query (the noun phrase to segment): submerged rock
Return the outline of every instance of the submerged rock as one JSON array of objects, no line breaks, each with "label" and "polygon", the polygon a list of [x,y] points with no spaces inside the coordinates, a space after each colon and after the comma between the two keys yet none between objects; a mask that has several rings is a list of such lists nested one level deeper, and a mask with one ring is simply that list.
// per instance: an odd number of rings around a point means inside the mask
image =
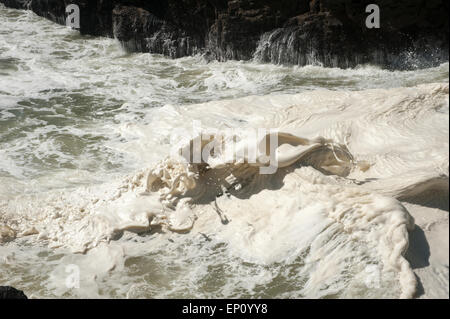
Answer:
[{"label": "submerged rock", "polygon": [[28,299],[26,295],[23,292],[12,287],[6,287],[0,286],[0,300],[5,299]]},{"label": "submerged rock", "polygon": [[367,13],[365,8],[374,1],[328,0],[163,0],[156,1],[128,0],[98,0],[94,1],[80,0],[0,0],[5,5],[16,8],[29,8],[38,14],[61,24],[65,23],[65,6],[72,3],[80,6],[80,33],[115,37],[130,51],[158,53],[175,58],[201,53],[212,59],[222,61],[231,59],[244,60],[255,58],[262,62],[302,65],[316,63],[336,67],[351,67],[365,62],[398,69],[432,66],[448,60],[449,25],[448,20],[448,2],[444,0],[423,1],[419,0],[377,1],[381,15],[380,28],[366,28]]}]

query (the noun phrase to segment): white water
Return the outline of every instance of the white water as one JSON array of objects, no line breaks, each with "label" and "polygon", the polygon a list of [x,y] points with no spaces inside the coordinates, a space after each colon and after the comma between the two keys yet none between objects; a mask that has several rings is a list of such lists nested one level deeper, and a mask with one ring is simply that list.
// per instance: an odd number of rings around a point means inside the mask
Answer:
[{"label": "white water", "polygon": [[[16,285],[35,297],[341,297],[387,298],[412,297],[416,291],[416,280],[405,255],[414,220],[398,200],[420,202],[429,190],[448,191],[448,62],[437,68],[405,72],[391,72],[368,66],[348,70],[330,69],[314,66],[299,68],[238,62],[206,63],[199,57],[172,60],[147,54],[124,54],[114,40],[82,37],[73,32],[28,13],[0,8],[0,224],[8,225],[17,235],[17,240],[0,245],[0,284]],[[214,165],[207,171],[200,165],[187,166],[170,156],[174,134],[181,129],[190,130],[195,119],[207,130],[217,128],[227,129],[274,128],[304,139],[314,140],[319,136],[333,141],[318,148],[283,142],[278,154],[297,154],[309,147],[304,156],[271,176],[260,176],[256,168],[243,164]],[[68,289],[66,267],[73,264],[80,268],[81,289]]]}]

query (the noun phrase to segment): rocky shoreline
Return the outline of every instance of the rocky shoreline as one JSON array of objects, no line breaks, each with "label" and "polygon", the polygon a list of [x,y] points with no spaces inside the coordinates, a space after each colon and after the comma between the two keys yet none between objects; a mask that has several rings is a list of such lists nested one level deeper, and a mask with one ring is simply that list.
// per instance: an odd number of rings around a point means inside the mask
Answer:
[{"label": "rocky shoreline", "polygon": [[359,64],[369,63],[395,69],[402,69],[433,66],[448,60],[449,33],[448,14],[448,2],[444,0],[406,0],[398,1],[380,0],[376,2],[380,9],[381,17],[380,28],[366,28],[366,6],[375,1],[333,0],[163,0],[154,1],[131,0],[0,0],[6,7],[30,9],[39,15],[61,24],[65,23],[65,6],[76,3],[80,8],[81,24],[80,33],[90,35],[116,37],[130,52],[147,52],[161,54],[174,58],[202,54],[209,59],[219,61],[256,59],[262,62],[297,65],[320,63],[327,67],[353,67]]},{"label": "rocky shoreline", "polygon": [[12,287],[10,287],[0,286],[0,300],[6,300],[19,299],[21,300],[28,299],[26,295],[23,292]]}]

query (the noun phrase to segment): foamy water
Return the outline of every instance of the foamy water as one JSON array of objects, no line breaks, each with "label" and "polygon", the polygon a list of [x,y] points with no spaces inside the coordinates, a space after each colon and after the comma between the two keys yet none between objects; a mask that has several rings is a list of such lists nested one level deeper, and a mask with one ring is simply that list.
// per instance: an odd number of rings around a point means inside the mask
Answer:
[{"label": "foamy water", "polygon": [[[114,40],[86,37],[26,12],[0,8],[0,222],[14,230],[18,239],[0,246],[0,284],[15,285],[34,297],[105,297],[156,298],[161,297],[382,298],[413,297],[417,284],[412,268],[404,256],[408,247],[408,233],[414,229],[414,220],[401,202],[420,202],[429,190],[448,191],[448,62],[434,69],[397,72],[366,66],[345,70],[309,66],[301,68],[244,62],[207,63],[201,56],[172,60],[157,55],[124,53]],[[281,139],[277,154],[284,164],[274,175],[260,176],[256,166],[210,158],[209,166],[184,163],[172,155],[177,132],[192,132],[193,121],[199,121],[204,129],[278,129],[290,138]],[[74,265],[80,270],[80,289],[67,288],[68,269]],[[250,139],[241,142],[251,147]]]}]

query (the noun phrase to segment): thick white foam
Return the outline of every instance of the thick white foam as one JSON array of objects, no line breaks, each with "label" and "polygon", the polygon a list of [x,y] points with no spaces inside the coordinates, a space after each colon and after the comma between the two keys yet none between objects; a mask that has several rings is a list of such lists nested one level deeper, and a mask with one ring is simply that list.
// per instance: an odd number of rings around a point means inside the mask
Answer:
[{"label": "thick white foam", "polygon": [[[439,178],[448,180],[448,117],[444,110],[448,107],[448,84],[431,84],[408,88],[354,92],[317,91],[294,95],[255,97],[187,106],[177,109],[167,106],[153,111],[154,120],[148,125],[125,125],[121,131],[140,137],[125,146],[126,151],[133,152],[144,162],[148,159],[157,160],[156,153],[161,155],[160,160],[122,182],[35,195],[20,196],[1,203],[1,220],[16,231],[19,238],[34,232],[40,233],[29,238],[55,248],[66,247],[79,252],[92,251],[84,259],[101,253],[108,265],[107,270],[84,268],[87,273],[108,272],[112,265],[123,267],[123,257],[146,255],[137,245],[127,252],[123,250],[132,244],[123,239],[111,245],[122,252],[109,260],[106,245],[119,239],[124,231],[142,234],[161,229],[179,245],[193,246],[201,234],[217,245],[225,245],[226,249],[217,254],[226,254],[241,274],[245,263],[280,270],[280,265],[296,265],[295,275],[290,280],[295,289],[277,295],[316,297],[412,297],[416,288],[415,277],[404,255],[408,246],[408,232],[414,228],[414,221],[402,205],[394,199],[414,190],[421,192],[423,182]],[[163,158],[169,154],[171,128],[189,127],[194,119],[201,120],[206,129],[221,127],[257,127],[276,128],[296,136],[316,141],[331,140],[352,154],[347,160],[335,155],[327,143],[318,149],[313,148],[291,165],[279,169],[276,175],[261,176],[257,167],[235,162],[208,168],[203,165],[188,165],[175,158]],[[212,261],[180,272],[201,271],[204,281],[204,267],[216,267],[223,262],[223,256],[210,257]],[[237,292],[227,285],[236,282],[224,279],[226,287],[212,291],[209,295],[232,296]],[[241,288],[253,294],[262,281],[272,282],[277,275],[273,273],[268,277],[255,279],[252,287]],[[147,247],[160,247],[159,237],[153,233],[146,241]],[[167,283],[169,296],[175,284],[185,281],[177,277]],[[346,167],[337,175],[329,175],[329,167]],[[199,257],[206,253],[200,246],[197,251],[189,249],[189,253]],[[161,260],[172,260],[166,251],[159,250]],[[290,147],[280,144],[280,153]],[[207,292],[197,293],[201,296],[208,296]]]}]

